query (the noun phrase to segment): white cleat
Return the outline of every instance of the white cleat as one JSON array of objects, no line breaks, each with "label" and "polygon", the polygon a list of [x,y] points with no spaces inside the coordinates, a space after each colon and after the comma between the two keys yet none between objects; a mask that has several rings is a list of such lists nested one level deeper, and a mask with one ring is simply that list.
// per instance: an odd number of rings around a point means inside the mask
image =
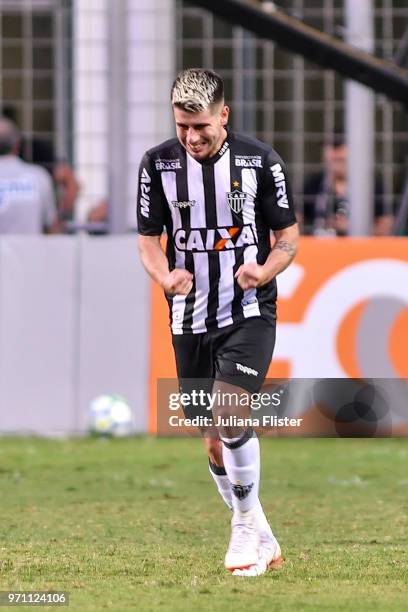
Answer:
[{"label": "white cleat", "polygon": [[268,568],[275,568],[280,566],[283,562],[280,545],[274,535],[273,535],[271,530],[268,532],[263,531],[260,535],[260,557],[266,561]]},{"label": "white cleat", "polygon": [[247,568],[238,568],[233,571],[233,576],[243,576],[252,577],[259,576],[266,572],[270,568],[275,569],[281,566],[283,562],[280,546],[278,542],[271,532],[263,531],[260,535],[259,559],[255,564]]},{"label": "white cleat", "polygon": [[235,574],[235,571],[247,569],[257,564],[260,557],[260,535],[256,525],[255,514],[251,511],[245,512],[235,511],[231,521],[232,533],[228,549],[225,558],[224,564],[227,569]]},{"label": "white cleat", "polygon": [[256,564],[248,568],[242,569],[237,569],[232,572],[232,576],[253,577],[259,576],[266,572],[268,568],[266,564],[262,560]]}]

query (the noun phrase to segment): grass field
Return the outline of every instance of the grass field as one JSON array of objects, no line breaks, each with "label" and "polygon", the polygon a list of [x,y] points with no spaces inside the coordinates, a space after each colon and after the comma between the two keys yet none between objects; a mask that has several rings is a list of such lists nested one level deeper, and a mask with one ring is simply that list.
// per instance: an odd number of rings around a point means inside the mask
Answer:
[{"label": "grass field", "polygon": [[210,479],[199,439],[161,440],[146,437],[129,440],[84,439],[61,441],[0,438],[0,590],[69,590],[72,610],[244,610],[342,610],[408,610],[408,440],[385,440],[271,439],[262,441],[263,466],[262,499],[286,558],[283,568],[258,578],[234,578],[223,570],[222,562],[229,536],[229,512],[222,504]]}]

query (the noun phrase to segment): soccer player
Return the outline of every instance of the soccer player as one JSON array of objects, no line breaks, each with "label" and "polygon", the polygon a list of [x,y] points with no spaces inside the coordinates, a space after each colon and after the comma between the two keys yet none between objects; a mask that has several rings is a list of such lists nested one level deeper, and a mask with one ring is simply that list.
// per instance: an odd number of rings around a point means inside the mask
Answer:
[{"label": "soccer player", "polygon": [[[234,394],[238,397],[259,391],[271,361],[275,339],[276,309],[276,275],[287,267],[295,256],[298,233],[291,192],[282,160],[269,145],[228,130],[229,107],[225,105],[223,81],[213,70],[187,69],[176,78],[171,93],[177,136],[147,151],[141,162],[137,205],[140,254],[147,272],[164,290],[170,309],[170,324],[179,380],[183,391],[192,390],[198,379],[207,379],[216,398]],[[215,425],[221,418],[223,426],[202,431],[209,460],[210,472],[223,499],[233,512],[231,537],[224,564],[235,575],[258,575],[281,562],[281,549],[269,525],[258,497],[260,473],[260,456],[259,441],[250,427],[230,426],[227,419],[232,416],[249,416],[249,411],[238,402],[228,405],[220,400],[212,409]],[[165,227],[167,231],[166,254],[162,249],[159,239]],[[275,234],[275,243],[271,249],[270,229]]]}]

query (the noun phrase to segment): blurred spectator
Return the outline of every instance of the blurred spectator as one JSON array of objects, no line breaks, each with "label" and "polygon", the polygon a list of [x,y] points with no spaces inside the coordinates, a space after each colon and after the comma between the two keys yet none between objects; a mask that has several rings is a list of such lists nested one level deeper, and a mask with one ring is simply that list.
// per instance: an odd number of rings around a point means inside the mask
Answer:
[{"label": "blurred spectator", "polygon": [[108,233],[108,217],[109,209],[107,201],[103,200],[92,207],[89,212],[87,217],[87,221],[88,231],[90,235],[104,235]]},{"label": "blurred spectator", "polygon": [[76,178],[73,170],[67,162],[60,161],[54,164],[53,171],[53,176],[57,192],[58,208],[59,217],[63,220],[69,220],[73,218],[76,199],[80,190],[80,186],[79,182]]},{"label": "blurred spectator", "polygon": [[75,203],[80,190],[80,185],[71,166],[65,161],[59,161],[55,159],[54,150],[51,142],[35,136],[30,140],[23,136],[20,156],[22,159],[44,167],[50,174],[54,181],[57,203],[58,216],[63,221],[71,220],[74,215]]},{"label": "blurred spectator", "polygon": [[88,223],[107,223],[108,219],[108,204],[106,201],[102,201],[94,206],[88,213]]},{"label": "blurred spectator", "polygon": [[[349,231],[349,204],[347,192],[347,146],[342,135],[336,134],[331,144],[324,146],[324,169],[320,172],[311,176],[306,180],[304,188],[304,230],[306,234],[346,236]],[[383,199],[383,189],[381,181],[376,177],[374,189],[375,204],[374,213],[373,234],[378,236],[392,234],[393,216],[385,213]]]},{"label": "blurred spectator", "polygon": [[[56,160],[52,142],[44,138],[34,135],[30,138],[21,134],[19,151],[19,155],[24,161],[44,167],[53,178],[57,201],[58,218],[63,221],[73,220],[76,200],[80,190],[80,184],[76,177],[72,168],[66,161],[60,161]],[[15,106],[9,104],[3,107],[3,113],[5,117],[10,119],[13,123],[17,123],[16,118],[17,114]]]},{"label": "blurred spectator", "polygon": [[58,218],[52,181],[46,170],[38,165],[26,163],[18,157],[20,146],[21,136],[15,124],[7,118],[0,118],[0,234],[8,233],[19,234],[37,234],[45,230],[49,233],[56,233],[60,231],[61,226]]}]

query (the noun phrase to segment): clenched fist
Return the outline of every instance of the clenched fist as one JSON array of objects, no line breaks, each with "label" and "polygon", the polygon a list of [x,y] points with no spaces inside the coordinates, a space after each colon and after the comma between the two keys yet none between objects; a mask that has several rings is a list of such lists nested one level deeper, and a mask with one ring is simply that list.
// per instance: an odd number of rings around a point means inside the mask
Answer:
[{"label": "clenched fist", "polygon": [[191,291],[193,284],[193,275],[188,271],[184,269],[180,269],[176,268],[168,274],[165,278],[162,283],[162,287],[167,294],[171,296],[178,295],[187,295]]},{"label": "clenched fist", "polygon": [[265,271],[263,266],[255,263],[248,263],[240,266],[235,274],[236,281],[242,289],[245,290],[252,288],[256,288],[262,286],[267,280],[265,276]]}]

